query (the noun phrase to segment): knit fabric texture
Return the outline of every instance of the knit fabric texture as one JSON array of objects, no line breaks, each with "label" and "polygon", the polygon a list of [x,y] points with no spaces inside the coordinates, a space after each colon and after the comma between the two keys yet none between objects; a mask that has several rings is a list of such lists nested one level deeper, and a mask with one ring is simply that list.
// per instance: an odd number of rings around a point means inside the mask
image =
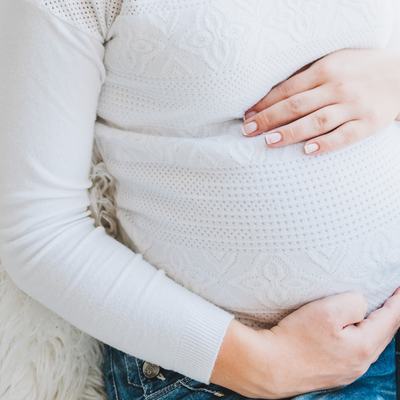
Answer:
[{"label": "knit fabric texture", "polygon": [[[303,155],[301,143],[278,149],[266,149],[262,136],[245,138],[240,129],[243,113],[277,84],[310,62],[342,48],[386,48],[400,19],[396,0],[349,0],[343,1],[305,0],[2,0],[0,7],[1,25],[0,52],[6,62],[0,63],[1,86],[0,119],[5,129],[0,136],[0,256],[2,264],[18,287],[82,331],[127,353],[209,384],[215,361],[228,326],[234,317],[256,329],[271,326],[292,311],[311,300],[347,290],[359,290],[367,296],[369,312],[379,306],[400,283],[400,124],[395,122],[361,142],[334,153],[313,157]],[[95,148],[93,182],[89,180],[90,158]]]},{"label": "knit fabric texture", "polygon": [[263,137],[243,138],[239,129],[243,111],[303,65],[340,48],[386,47],[396,22],[393,2],[361,1],[335,2],[309,1],[193,1],[134,1],[121,6],[122,17],[111,28],[105,59],[107,78],[100,97],[98,112],[102,119],[96,126],[96,139],[107,169],[116,180],[116,216],[131,248],[186,287],[231,312],[241,321],[256,328],[269,327],[306,302],[347,290],[360,290],[368,299],[368,312],[379,307],[400,283],[400,129],[398,123],[368,139],[344,150],[311,158],[303,154],[301,144],[279,149],[265,149]]}]

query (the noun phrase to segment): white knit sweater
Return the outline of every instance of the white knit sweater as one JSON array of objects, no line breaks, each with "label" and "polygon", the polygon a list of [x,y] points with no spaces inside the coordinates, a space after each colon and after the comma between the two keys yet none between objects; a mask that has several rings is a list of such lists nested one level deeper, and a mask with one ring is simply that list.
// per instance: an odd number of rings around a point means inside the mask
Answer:
[{"label": "white knit sweater", "polygon": [[[397,0],[358,0],[340,1],[310,0],[0,0],[0,258],[13,280],[21,289],[91,336],[131,354],[207,383],[227,327],[234,316],[251,325],[268,326],[307,301],[346,290],[359,289],[368,297],[370,311],[380,305],[400,283],[400,126],[396,122],[366,140],[341,151],[315,157],[304,156],[298,144],[279,149],[265,149],[262,136],[246,139],[239,131],[243,112],[269,91],[271,87],[307,63],[340,48],[386,47],[400,21]],[[109,236],[102,227],[96,227],[88,209],[89,172],[94,138],[108,170],[116,179],[117,214],[124,243]]]}]

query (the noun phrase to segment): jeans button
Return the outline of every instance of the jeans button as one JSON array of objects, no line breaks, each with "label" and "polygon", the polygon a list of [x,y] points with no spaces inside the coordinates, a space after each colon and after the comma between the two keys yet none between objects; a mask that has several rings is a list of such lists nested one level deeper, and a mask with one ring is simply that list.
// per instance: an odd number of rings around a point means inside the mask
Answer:
[{"label": "jeans button", "polygon": [[156,377],[159,373],[160,372],[160,368],[158,365],[145,361],[143,364],[142,370],[144,375],[148,378],[152,378]]}]

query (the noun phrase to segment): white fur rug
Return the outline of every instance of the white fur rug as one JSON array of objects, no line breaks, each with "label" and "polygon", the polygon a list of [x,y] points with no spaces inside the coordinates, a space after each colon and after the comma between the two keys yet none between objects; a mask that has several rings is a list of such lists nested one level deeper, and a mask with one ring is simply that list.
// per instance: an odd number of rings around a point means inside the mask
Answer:
[{"label": "white fur rug", "polygon": [[[0,400],[105,400],[106,396],[104,391],[101,368],[102,358],[102,343],[80,331],[18,289],[7,275],[0,263]],[[95,146],[93,154],[91,177],[93,184],[90,190],[91,198],[91,211],[97,225],[102,224],[110,235],[116,237],[117,227],[113,216],[114,206],[112,199],[114,186],[112,177],[107,173]]]}]

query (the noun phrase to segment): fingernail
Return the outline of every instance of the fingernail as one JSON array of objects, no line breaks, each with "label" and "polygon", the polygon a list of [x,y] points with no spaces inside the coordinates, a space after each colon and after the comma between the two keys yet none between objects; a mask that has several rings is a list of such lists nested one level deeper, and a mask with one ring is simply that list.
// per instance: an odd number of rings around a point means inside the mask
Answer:
[{"label": "fingernail", "polygon": [[257,129],[257,123],[254,121],[250,122],[246,124],[243,124],[242,129],[244,135],[247,135],[252,133],[256,131]]},{"label": "fingernail", "polygon": [[244,118],[245,120],[248,119],[257,114],[258,113],[254,111],[250,111],[245,114],[245,118]]},{"label": "fingernail", "polygon": [[312,153],[318,150],[319,149],[319,145],[316,143],[305,144],[304,149],[305,153],[308,154]]},{"label": "fingernail", "polygon": [[282,140],[282,135],[278,132],[273,132],[265,135],[265,140],[267,144],[273,144],[278,142]]}]

